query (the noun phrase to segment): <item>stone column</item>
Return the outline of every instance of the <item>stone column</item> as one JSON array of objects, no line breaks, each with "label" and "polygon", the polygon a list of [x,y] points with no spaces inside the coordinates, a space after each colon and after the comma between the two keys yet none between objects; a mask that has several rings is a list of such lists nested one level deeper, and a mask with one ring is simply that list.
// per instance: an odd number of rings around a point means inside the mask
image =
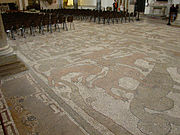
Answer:
[{"label": "stone column", "polygon": [[59,8],[62,9],[63,7],[63,0],[58,0]]},{"label": "stone column", "polygon": [[28,6],[28,0],[24,0],[25,5],[25,9],[26,11],[26,7]]},{"label": "stone column", "polygon": [[97,0],[97,10],[100,11],[101,9],[101,0]]},{"label": "stone column", "polygon": [[122,0],[119,0],[119,4],[118,7],[120,7],[122,3]]},{"label": "stone column", "polygon": [[24,10],[25,8],[25,0],[22,0],[22,6]]},{"label": "stone column", "polygon": [[73,0],[74,9],[78,9],[78,0]]},{"label": "stone column", "polygon": [[121,5],[122,4],[122,0],[119,0],[119,4]]},{"label": "stone column", "polygon": [[126,12],[128,10],[129,6],[129,0],[126,0]]},{"label": "stone column", "polygon": [[19,0],[19,10],[23,10],[23,5],[22,0]]},{"label": "stone column", "polygon": [[13,52],[12,47],[11,49],[7,43],[7,39],[6,34],[4,30],[3,21],[2,22],[1,10],[0,13],[0,57],[3,56],[11,54]]},{"label": "stone column", "polygon": [[124,7],[123,11],[125,11],[125,5],[126,1],[124,0],[123,1],[123,9]]}]

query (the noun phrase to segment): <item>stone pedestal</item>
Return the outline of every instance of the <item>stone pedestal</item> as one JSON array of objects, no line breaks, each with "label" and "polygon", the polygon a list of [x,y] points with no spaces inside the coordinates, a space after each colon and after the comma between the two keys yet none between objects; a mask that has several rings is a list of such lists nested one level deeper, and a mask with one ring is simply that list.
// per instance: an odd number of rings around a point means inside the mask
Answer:
[{"label": "stone pedestal", "polygon": [[13,54],[13,49],[8,45],[4,47],[1,47],[0,50],[0,57],[3,56],[8,56]]}]

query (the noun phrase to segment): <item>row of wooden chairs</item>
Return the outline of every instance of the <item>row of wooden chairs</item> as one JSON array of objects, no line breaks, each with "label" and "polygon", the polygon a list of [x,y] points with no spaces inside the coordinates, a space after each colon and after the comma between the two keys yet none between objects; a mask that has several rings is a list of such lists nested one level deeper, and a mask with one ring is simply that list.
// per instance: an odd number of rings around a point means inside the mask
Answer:
[{"label": "row of wooden chairs", "polygon": [[[45,29],[45,27],[47,31],[52,33],[53,31],[53,26],[55,27],[55,31],[58,29],[60,32],[60,25],[62,25],[62,27],[64,30],[68,30],[67,24],[66,22],[70,23],[70,28],[71,30],[71,25],[73,22],[73,16],[64,16],[63,14],[45,13],[31,13],[18,12],[14,13],[3,13],[2,16],[4,24],[5,31],[7,32],[8,36],[12,38],[13,39],[15,39],[15,33],[19,34],[24,37],[26,37],[26,33],[30,30],[30,34],[35,36],[35,32],[39,29],[39,33],[45,34],[44,33]],[[74,29],[74,25],[73,23],[73,27]]]},{"label": "row of wooden chairs", "polygon": [[45,10],[41,10],[41,12],[48,13],[53,13],[58,14],[60,13],[64,15],[73,15],[75,19],[83,20],[87,21],[87,20],[105,24],[107,22],[109,25],[111,21],[114,25],[115,20],[118,24],[119,20],[122,24],[123,21],[126,22],[134,21],[134,13],[122,12],[106,11],[101,11],[86,9],[43,9]]}]

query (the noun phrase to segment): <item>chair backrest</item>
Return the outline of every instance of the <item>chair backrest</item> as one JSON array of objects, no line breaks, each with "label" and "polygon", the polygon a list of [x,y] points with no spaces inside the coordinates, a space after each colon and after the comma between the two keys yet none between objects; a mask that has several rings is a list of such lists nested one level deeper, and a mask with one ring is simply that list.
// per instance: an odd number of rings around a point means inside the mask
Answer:
[{"label": "chair backrest", "polygon": [[59,23],[63,23],[63,16],[61,15],[59,15],[58,19]]},{"label": "chair backrest", "polygon": [[50,22],[49,21],[50,19],[49,14],[45,14],[43,15],[42,24],[45,25],[49,25]]},{"label": "chair backrest", "polygon": [[67,22],[73,22],[73,16],[68,16],[67,18]]}]

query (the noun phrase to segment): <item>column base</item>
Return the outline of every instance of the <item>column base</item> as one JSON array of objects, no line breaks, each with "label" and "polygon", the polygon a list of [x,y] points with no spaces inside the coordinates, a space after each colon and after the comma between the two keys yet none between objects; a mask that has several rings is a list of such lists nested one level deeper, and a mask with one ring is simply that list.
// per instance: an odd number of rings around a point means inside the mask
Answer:
[{"label": "column base", "polygon": [[2,48],[0,48],[0,57],[3,56],[8,56],[13,54],[13,49],[8,45]]}]

